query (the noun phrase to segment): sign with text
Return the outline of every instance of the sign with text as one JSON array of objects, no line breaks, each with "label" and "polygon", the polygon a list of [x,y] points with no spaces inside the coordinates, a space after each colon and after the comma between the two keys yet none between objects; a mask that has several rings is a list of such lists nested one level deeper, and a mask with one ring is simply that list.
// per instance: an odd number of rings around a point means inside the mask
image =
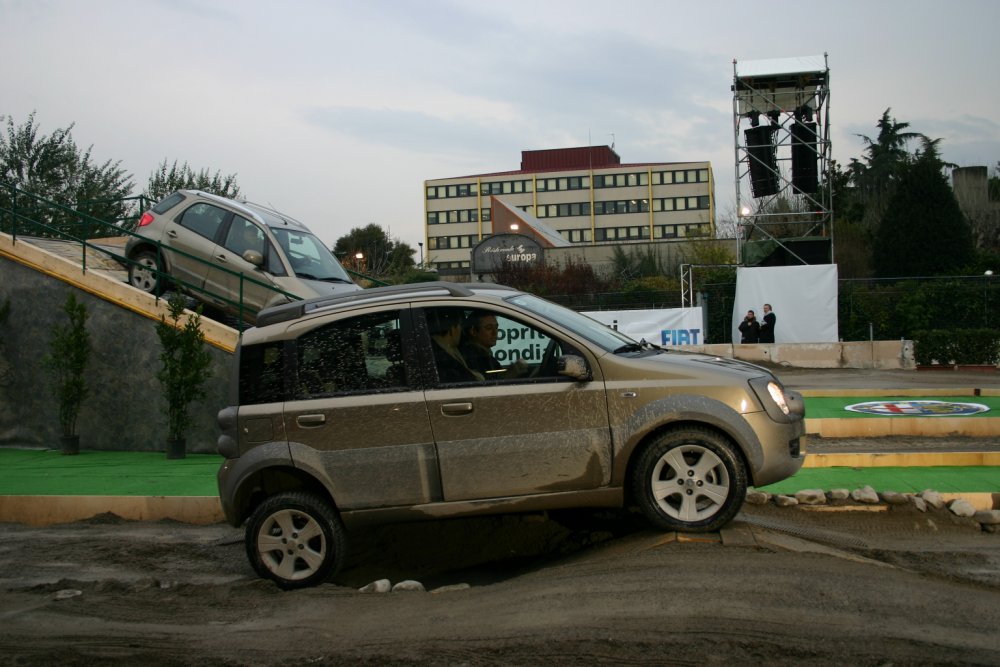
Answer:
[{"label": "sign with text", "polygon": [[543,263],[543,251],[539,243],[530,237],[518,234],[499,234],[485,239],[474,247],[472,251],[472,273],[493,273],[503,266],[505,262],[513,263],[520,266],[535,266]]},{"label": "sign with text", "polygon": [[704,336],[702,307],[669,309],[610,311],[589,311],[584,314],[609,326],[637,341],[642,340],[665,347],[687,345],[704,345]]}]

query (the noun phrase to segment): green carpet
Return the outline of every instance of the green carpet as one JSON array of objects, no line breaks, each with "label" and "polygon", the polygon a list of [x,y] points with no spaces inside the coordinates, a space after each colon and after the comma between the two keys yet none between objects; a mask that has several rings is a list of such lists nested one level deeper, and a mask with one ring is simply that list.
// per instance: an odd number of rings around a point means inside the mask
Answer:
[{"label": "green carpet", "polygon": [[[847,411],[846,406],[861,403],[876,401],[880,402],[926,400],[961,403],[975,403],[987,406],[990,410],[986,412],[966,416],[962,418],[981,418],[1000,417],[1000,396],[971,396],[935,397],[924,398],[911,396],[907,397],[877,396],[837,396],[835,397],[804,397],[806,417],[810,419],[826,418],[901,419],[920,417],[919,415],[901,415],[895,416],[873,415]],[[937,417],[923,417],[932,419]]]},{"label": "green carpet", "polygon": [[80,455],[66,456],[55,450],[34,450],[0,449],[0,495],[84,495],[141,496],[218,496],[216,473],[223,460],[219,455],[190,454],[184,459],[169,460],[163,452],[123,452],[81,451]]},{"label": "green carpet", "polygon": [[1000,492],[1000,467],[995,466],[951,467],[888,467],[866,468],[841,467],[819,468],[804,468],[792,477],[778,483],[760,488],[760,490],[772,493],[793,493],[805,489],[820,489],[827,491],[837,488],[854,489],[869,485],[877,491],[918,492],[929,488],[945,493]]},{"label": "green carpet", "polygon": [[[64,456],[56,450],[25,450],[0,448],[0,495],[217,496],[216,473],[222,461],[219,455],[189,454],[186,459],[168,460],[163,452],[110,452],[82,451],[78,456]],[[792,493],[805,489],[860,488],[869,484],[878,491],[917,492],[930,488],[943,492],[1000,492],[1000,466],[942,467],[826,468],[806,468],[787,480],[760,489],[774,493]]]}]

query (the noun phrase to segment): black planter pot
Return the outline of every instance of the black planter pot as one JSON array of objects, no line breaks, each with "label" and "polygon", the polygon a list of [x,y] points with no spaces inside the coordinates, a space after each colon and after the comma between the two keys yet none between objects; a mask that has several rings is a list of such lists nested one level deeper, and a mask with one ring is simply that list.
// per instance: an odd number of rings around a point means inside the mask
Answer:
[{"label": "black planter pot", "polygon": [[175,439],[167,438],[167,459],[182,459],[186,457],[186,442],[184,438],[179,438]]},{"label": "black planter pot", "polygon": [[79,435],[75,435],[67,436],[65,435],[60,437],[61,453],[64,455],[75,455],[79,454]]}]

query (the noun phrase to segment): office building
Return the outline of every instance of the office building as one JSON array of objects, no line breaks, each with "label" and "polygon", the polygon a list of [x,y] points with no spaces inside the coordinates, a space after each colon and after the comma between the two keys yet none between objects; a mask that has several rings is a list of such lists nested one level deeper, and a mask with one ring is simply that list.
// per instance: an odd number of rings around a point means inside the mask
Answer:
[{"label": "office building", "polygon": [[618,154],[609,145],[546,150],[522,151],[521,170],[429,180],[425,182],[425,212],[426,264],[444,277],[469,275],[471,250],[494,233],[509,233],[508,229],[494,230],[492,225],[493,197],[536,218],[572,246],[603,246],[627,243],[654,243],[714,235],[715,210],[713,177],[710,162],[622,163]]}]

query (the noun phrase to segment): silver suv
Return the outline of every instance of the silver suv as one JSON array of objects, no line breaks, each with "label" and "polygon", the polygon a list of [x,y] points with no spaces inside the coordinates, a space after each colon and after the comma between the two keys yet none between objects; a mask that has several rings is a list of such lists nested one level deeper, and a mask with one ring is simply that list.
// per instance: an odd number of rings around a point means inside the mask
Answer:
[{"label": "silver suv", "polygon": [[342,565],[349,527],[369,523],[571,508],[638,506],[651,523],[666,530],[713,531],[730,521],[741,507],[748,485],[763,486],[791,476],[803,465],[804,406],[800,394],[786,390],[768,370],[742,362],[667,350],[631,339],[597,321],[530,294],[491,284],[430,283],[377,288],[338,297],[311,299],[266,310],[243,336],[237,351],[231,406],[219,412],[219,452],[225,459],[217,475],[221,501],[227,520],[236,527],[246,522],[246,550],[255,571],[286,589],[322,582]]},{"label": "silver suv", "polygon": [[300,222],[272,209],[244,201],[240,202],[194,190],[180,190],[163,199],[142,215],[136,231],[139,236],[131,236],[126,246],[130,284],[147,292],[161,293],[166,287],[163,275],[168,275],[180,290],[209,305],[252,322],[256,313],[264,308],[294,300],[360,290],[329,249]]}]

